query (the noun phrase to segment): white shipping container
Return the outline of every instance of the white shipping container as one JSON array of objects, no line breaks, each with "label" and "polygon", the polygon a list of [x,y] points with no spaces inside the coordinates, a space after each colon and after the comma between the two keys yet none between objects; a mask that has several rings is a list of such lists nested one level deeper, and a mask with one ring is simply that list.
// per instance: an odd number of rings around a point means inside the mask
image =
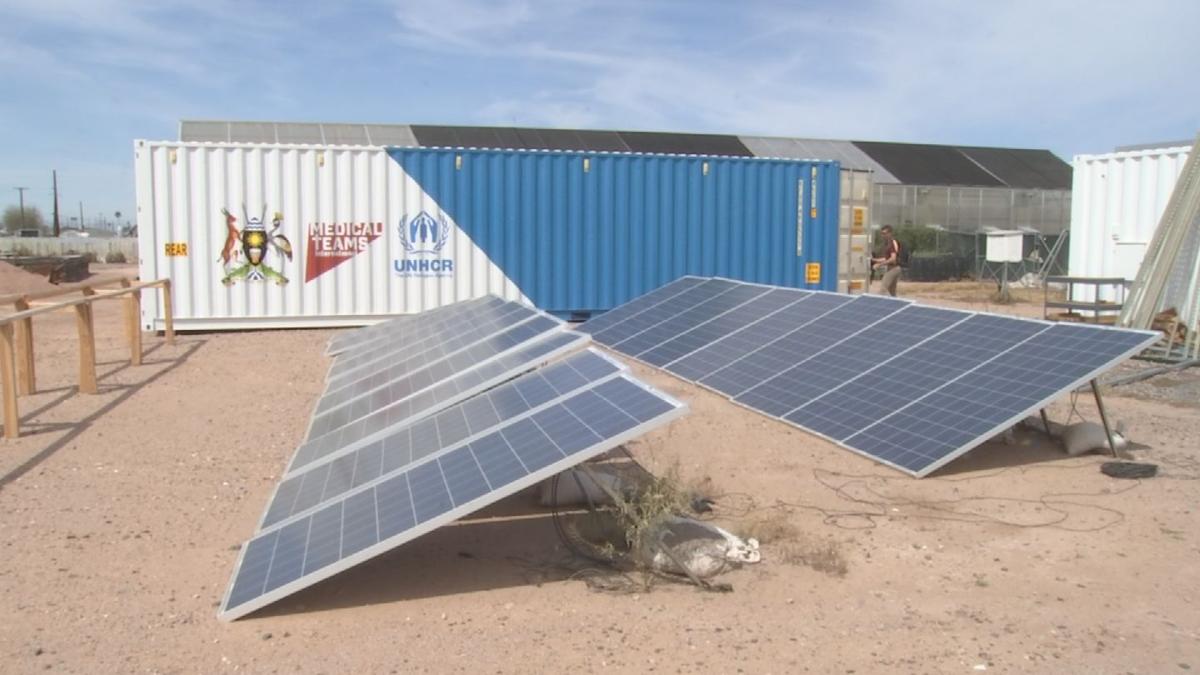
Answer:
[{"label": "white shipping container", "polygon": [[[1136,276],[1143,257],[1186,161],[1191,147],[1168,148],[1093,155],[1077,155],[1073,162],[1073,184],[1069,250],[1069,275],[1083,277],[1123,278],[1131,282]],[[1096,302],[1095,287],[1076,284],[1071,300],[1079,302]],[[1101,286],[1099,300],[1113,302],[1123,298],[1118,288]]]},{"label": "white shipping container", "polygon": [[[381,315],[417,312],[489,294],[528,303],[518,288],[383,148],[185,143],[135,141],[139,272],[142,279],[169,278],[173,281],[175,324],[181,330],[360,325],[381,319]],[[436,233],[437,262],[451,261],[453,275],[405,268],[404,237],[396,231],[425,213]],[[142,322],[147,331],[164,328],[160,298],[142,304]],[[263,258],[251,267],[243,243],[249,237],[265,238]],[[232,240],[224,211],[234,218]],[[306,283],[319,275],[322,283]]]}]

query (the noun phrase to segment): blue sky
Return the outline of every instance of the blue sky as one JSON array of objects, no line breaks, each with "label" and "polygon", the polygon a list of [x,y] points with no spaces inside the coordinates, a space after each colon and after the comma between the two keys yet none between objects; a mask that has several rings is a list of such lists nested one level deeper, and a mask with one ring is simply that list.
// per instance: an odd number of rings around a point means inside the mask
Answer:
[{"label": "blue sky", "polygon": [[1190,138],[1200,129],[1200,87],[1195,86],[1200,1],[1162,1],[952,0],[797,2],[457,0],[274,3],[225,0],[0,0],[0,206],[17,203],[15,186],[31,187],[26,199],[49,213],[51,168],[58,168],[64,212],[75,213],[81,200],[89,220],[99,213],[134,212],[132,141],[176,138],[178,119],[213,119],[518,125],[712,132],[1048,148],[1062,156],[1109,151],[1116,145]]}]

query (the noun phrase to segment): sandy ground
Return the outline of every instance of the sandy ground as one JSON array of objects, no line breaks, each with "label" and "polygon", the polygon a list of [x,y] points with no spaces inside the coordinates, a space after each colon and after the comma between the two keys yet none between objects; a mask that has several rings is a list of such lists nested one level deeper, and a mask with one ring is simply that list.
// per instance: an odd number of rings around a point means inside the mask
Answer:
[{"label": "sandy ground", "polygon": [[[1069,458],[1038,434],[1020,433],[1014,446],[987,444],[926,480],[914,480],[656,371],[635,365],[638,375],[690,403],[692,414],[630,446],[634,455],[657,471],[673,470],[718,497],[718,522],[763,536],[765,561],[725,576],[735,590],[721,595],[663,582],[619,592],[595,590],[571,569],[547,517],[523,494],[465,522],[447,527],[235,623],[214,618],[241,543],[251,534],[282,467],[299,441],[328,366],[323,349],[333,330],[184,335],[174,347],[146,335],[146,365],[131,368],[121,334],[120,306],[96,309],[101,394],[77,394],[74,316],[60,313],[37,319],[39,394],[20,399],[24,437],[0,446],[0,672],[43,672],[586,672],[927,673],[1012,672],[1165,673],[1200,668],[1200,536],[1197,434],[1200,406],[1195,399],[1149,400],[1108,393],[1108,410],[1126,423],[1137,457],[1160,465],[1160,477],[1141,481],[1112,480],[1099,473],[1100,456]],[[902,284],[902,294],[924,294],[944,304],[980,307],[971,290]],[[1041,304],[1025,303],[999,309],[1040,316]],[[1065,421],[1072,406],[1068,398],[1051,408],[1052,418]],[[1096,420],[1092,399],[1079,397],[1077,413]]]}]

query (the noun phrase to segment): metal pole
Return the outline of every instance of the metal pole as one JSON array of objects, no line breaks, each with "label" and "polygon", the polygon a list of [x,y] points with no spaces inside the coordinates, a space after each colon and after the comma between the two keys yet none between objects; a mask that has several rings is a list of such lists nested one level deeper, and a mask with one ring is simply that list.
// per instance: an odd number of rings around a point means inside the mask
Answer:
[{"label": "metal pole", "polygon": [[53,195],[54,199],[53,210],[53,235],[59,238],[61,230],[60,226],[59,197],[57,181],[57,174],[56,170],[52,170],[53,184]]},{"label": "metal pole", "polygon": [[1119,457],[1115,445],[1115,440],[1109,424],[1097,380],[1093,379],[1091,384],[1095,399],[1102,423],[1113,457]]},{"label": "metal pole", "polygon": [[84,231],[84,222],[82,200],[79,203],[79,227],[80,231]]},{"label": "metal pole", "polygon": [[14,189],[18,191],[19,195],[20,211],[20,228],[25,230],[26,224],[23,196],[25,190],[31,189],[27,187],[15,187]]}]

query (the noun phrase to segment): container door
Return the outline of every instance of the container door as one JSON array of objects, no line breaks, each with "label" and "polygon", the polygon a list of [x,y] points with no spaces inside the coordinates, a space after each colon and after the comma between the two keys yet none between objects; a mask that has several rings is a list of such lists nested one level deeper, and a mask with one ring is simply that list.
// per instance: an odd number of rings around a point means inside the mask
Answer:
[{"label": "container door", "polygon": [[[1113,242],[1113,257],[1115,276],[1120,277],[1131,283],[1136,277],[1145,254],[1148,243],[1144,241],[1118,241]],[[1110,286],[1106,285],[1101,288],[1099,292],[1101,300],[1109,302],[1123,301],[1124,293]]]},{"label": "container door", "polygon": [[863,292],[866,288],[866,281],[870,271],[870,244],[869,239],[870,205],[872,180],[870,172],[842,169],[839,211],[839,276],[838,291],[852,293]]}]

